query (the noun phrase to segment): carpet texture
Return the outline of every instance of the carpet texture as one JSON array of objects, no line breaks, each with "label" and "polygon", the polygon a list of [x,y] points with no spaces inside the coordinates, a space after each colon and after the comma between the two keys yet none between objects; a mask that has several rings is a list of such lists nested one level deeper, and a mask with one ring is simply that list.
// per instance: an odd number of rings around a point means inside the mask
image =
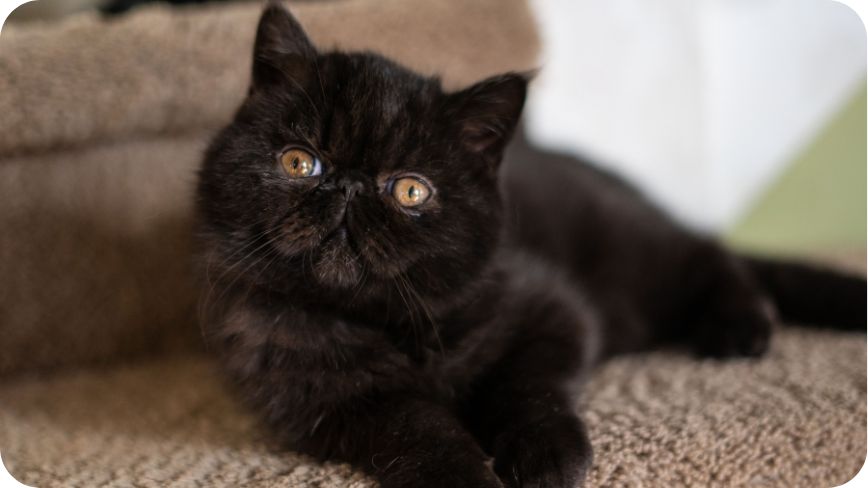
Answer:
[{"label": "carpet texture", "polygon": [[[633,486],[660,487],[699,486],[831,487],[844,483],[862,467],[866,452],[865,336],[790,328],[776,337],[769,355],[760,361],[703,362],[673,351],[619,358],[605,365],[591,379],[580,407],[588,423],[596,457],[588,487]],[[255,486],[357,488],[376,486],[364,476],[343,465],[322,465],[295,454],[268,450],[265,436],[227,394],[215,366],[205,358],[193,357],[150,362],[112,370],[83,371],[37,378],[23,378],[0,385],[0,448],[9,471],[24,483],[41,487],[120,487]]]}]

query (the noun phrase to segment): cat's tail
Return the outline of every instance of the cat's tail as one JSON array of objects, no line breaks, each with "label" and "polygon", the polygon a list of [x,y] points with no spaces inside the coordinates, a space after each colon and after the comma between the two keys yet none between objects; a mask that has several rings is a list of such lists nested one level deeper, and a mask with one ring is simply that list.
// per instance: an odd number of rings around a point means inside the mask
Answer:
[{"label": "cat's tail", "polygon": [[762,257],[741,256],[741,258],[773,301],[782,320],[789,323],[810,324],[832,329],[866,331],[866,307],[868,303],[868,289],[865,278],[808,264]]}]

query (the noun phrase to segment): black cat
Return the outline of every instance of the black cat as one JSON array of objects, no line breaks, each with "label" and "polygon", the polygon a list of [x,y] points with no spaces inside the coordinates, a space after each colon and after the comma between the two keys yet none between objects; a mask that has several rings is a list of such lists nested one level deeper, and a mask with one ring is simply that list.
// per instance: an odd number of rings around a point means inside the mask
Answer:
[{"label": "black cat", "polygon": [[571,487],[581,483],[592,461],[591,444],[574,407],[575,384],[600,360],[615,353],[638,350],[666,342],[683,342],[710,356],[761,355],[767,348],[776,310],[787,320],[820,321],[845,329],[865,328],[866,288],[864,280],[798,265],[738,257],[710,239],[680,228],[621,180],[574,159],[533,151],[519,139],[500,163],[521,114],[528,79],[520,74],[498,75],[456,93],[444,93],[437,79],[423,77],[373,53],[318,52],[290,13],[272,3],[262,16],[256,37],[252,87],[232,123],[213,140],[200,173],[197,201],[207,287],[202,304],[205,335],[247,401],[258,410],[283,444],[321,459],[347,461],[377,477],[384,487]]}]

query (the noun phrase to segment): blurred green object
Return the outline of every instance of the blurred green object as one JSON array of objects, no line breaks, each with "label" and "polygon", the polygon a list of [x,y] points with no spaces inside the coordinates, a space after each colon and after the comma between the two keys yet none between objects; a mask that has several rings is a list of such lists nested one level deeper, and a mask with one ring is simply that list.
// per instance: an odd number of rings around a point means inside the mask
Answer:
[{"label": "blurred green object", "polygon": [[865,81],[852,99],[796,158],[787,169],[754,204],[742,219],[730,231],[726,238],[734,246],[755,251],[800,253],[821,251],[864,251],[866,244],[866,101]]}]

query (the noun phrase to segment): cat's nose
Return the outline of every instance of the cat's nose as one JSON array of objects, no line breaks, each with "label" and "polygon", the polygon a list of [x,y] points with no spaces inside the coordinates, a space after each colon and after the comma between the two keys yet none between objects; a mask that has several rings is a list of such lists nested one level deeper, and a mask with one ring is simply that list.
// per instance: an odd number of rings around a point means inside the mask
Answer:
[{"label": "cat's nose", "polygon": [[344,177],[338,181],[338,187],[342,189],[344,193],[345,197],[347,201],[351,200],[357,193],[361,192],[364,188],[364,184],[360,181]]}]

